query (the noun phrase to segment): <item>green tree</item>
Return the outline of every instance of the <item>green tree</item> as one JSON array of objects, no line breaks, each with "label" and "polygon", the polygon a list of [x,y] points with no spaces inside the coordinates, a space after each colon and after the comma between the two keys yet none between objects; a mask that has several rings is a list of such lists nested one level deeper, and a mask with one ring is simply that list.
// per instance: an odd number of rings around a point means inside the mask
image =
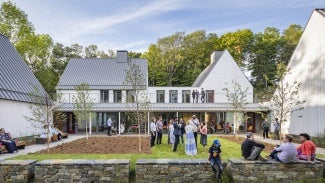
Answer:
[{"label": "green tree", "polygon": [[20,9],[15,6],[15,4],[14,4],[9,1],[10,2],[4,2],[1,4],[0,13],[0,32],[6,36],[10,41],[12,43],[15,45],[21,41],[26,39],[29,35],[34,34],[34,28],[31,22],[28,21],[28,18],[26,13]]},{"label": "green tree", "polygon": [[[135,107],[135,116],[138,126],[138,136],[139,142],[138,144],[140,153],[142,151],[141,134],[141,125],[145,120],[146,113],[148,110],[148,105],[149,105],[145,91],[147,85],[146,84],[145,77],[139,65],[135,63],[131,62],[127,63],[129,64],[128,69],[124,72],[126,72],[126,77],[124,83],[126,85],[131,87],[130,94],[132,95],[131,98],[133,98],[134,103],[133,104],[132,102],[130,107],[134,109]],[[127,96],[128,99],[131,96]]]},{"label": "green tree", "polygon": [[244,58],[243,57],[244,53],[249,52],[250,52],[252,46],[254,41],[254,33],[249,29],[241,29],[243,30],[238,30],[235,32],[230,32],[223,34],[220,38],[219,43],[221,48],[223,49],[227,49],[240,67],[244,67],[245,66],[243,63]]},{"label": "green tree", "polygon": [[92,44],[93,45],[90,45],[86,47],[85,48],[85,57],[88,58],[97,58],[98,54],[98,47],[96,45]]},{"label": "green tree", "polygon": [[239,112],[243,112],[245,107],[248,103],[247,100],[247,96],[246,94],[248,90],[248,87],[244,89],[242,89],[242,87],[239,83],[232,81],[232,89],[226,88],[221,89],[226,92],[226,96],[228,101],[233,108],[234,114],[234,134],[237,134],[237,131],[239,127]]},{"label": "green tree", "polygon": [[[29,93],[30,100],[33,102],[28,105],[31,115],[32,116],[24,116],[26,120],[30,122],[33,128],[39,133],[39,132],[46,124],[47,128],[46,130],[47,138],[48,139],[50,139],[50,132],[49,128],[51,123],[53,123],[53,102],[51,98],[41,89],[37,87],[34,87],[34,90]],[[49,154],[49,140],[47,140],[47,151]]]},{"label": "green tree", "polygon": [[81,84],[76,86],[75,89],[77,93],[77,95],[72,97],[73,104],[74,106],[74,110],[73,112],[78,120],[78,121],[86,123],[85,124],[86,134],[87,140],[88,138],[88,129],[87,131],[88,125],[88,119],[91,118],[91,113],[94,99],[90,96],[89,91],[90,89],[88,84],[86,83],[81,83]]}]

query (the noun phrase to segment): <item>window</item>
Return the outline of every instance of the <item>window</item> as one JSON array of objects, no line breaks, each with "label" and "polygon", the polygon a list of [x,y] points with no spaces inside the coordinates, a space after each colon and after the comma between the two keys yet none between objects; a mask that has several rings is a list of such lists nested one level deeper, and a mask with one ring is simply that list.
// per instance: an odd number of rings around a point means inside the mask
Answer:
[{"label": "window", "polygon": [[182,103],[190,103],[190,99],[191,91],[189,90],[183,90],[182,93]]},{"label": "window", "polygon": [[207,103],[214,103],[214,90],[206,90],[206,99]]},{"label": "window", "polygon": [[127,90],[126,93],[126,102],[129,103],[134,103],[135,101],[135,93],[134,92],[136,91],[131,90]]},{"label": "window", "polygon": [[107,90],[101,90],[100,93],[100,102],[103,103],[109,103],[109,91]]},{"label": "window", "polygon": [[170,90],[169,93],[169,103],[178,103],[178,91],[176,90]]},{"label": "window", "polygon": [[165,101],[165,91],[163,90],[158,90],[156,91],[157,95],[157,103],[164,103]]},{"label": "window", "polygon": [[122,101],[122,91],[120,90],[114,90],[114,103],[121,103]]}]

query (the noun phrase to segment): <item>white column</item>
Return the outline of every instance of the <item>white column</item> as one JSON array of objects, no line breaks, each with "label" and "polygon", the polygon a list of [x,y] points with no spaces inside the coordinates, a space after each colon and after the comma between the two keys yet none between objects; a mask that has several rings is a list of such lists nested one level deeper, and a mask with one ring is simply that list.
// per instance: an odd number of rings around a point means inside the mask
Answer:
[{"label": "white column", "polygon": [[92,125],[91,116],[92,116],[90,112],[89,114],[89,133],[91,136],[92,129]]},{"label": "white column", "polygon": [[119,123],[118,128],[119,134],[120,136],[120,132],[121,122],[121,113],[120,115],[121,112],[118,113],[118,119],[119,117],[118,121]]},{"label": "white column", "polygon": [[150,112],[147,113],[147,119],[148,123],[147,127],[148,125],[148,134],[149,136],[150,128]]}]

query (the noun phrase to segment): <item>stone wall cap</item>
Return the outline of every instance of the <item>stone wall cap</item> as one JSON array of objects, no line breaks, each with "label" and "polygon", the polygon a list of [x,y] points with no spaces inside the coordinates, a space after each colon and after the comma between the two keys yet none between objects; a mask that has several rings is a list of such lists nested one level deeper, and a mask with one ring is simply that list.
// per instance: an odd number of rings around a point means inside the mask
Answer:
[{"label": "stone wall cap", "polygon": [[[274,160],[263,161],[257,160],[251,161],[253,160],[247,160],[243,158],[230,158],[229,157],[228,162],[235,164],[278,164],[282,163]],[[302,160],[296,160],[290,163],[284,163],[287,164],[322,164],[322,162],[316,160],[312,163]]]},{"label": "stone wall cap", "polygon": [[195,165],[206,164],[208,163],[207,159],[138,159],[136,162],[136,164],[140,165],[141,164],[153,165],[160,164],[178,165],[188,165],[192,164]]},{"label": "stone wall cap", "polygon": [[17,166],[34,164],[34,163],[38,161],[36,160],[5,160],[1,162],[0,161],[0,165],[6,165]]},{"label": "stone wall cap", "polygon": [[126,164],[130,164],[130,160],[126,159],[100,159],[94,160],[76,159],[56,159],[52,160],[44,160],[36,163],[35,165],[56,165],[60,164],[73,165],[93,165],[97,164],[98,165],[103,164],[101,165],[110,164],[119,164],[121,165]]}]

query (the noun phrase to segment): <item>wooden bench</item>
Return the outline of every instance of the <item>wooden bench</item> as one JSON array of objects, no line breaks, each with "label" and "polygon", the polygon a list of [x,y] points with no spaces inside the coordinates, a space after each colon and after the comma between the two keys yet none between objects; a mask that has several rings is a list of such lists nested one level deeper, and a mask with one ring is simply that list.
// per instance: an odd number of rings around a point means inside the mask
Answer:
[{"label": "wooden bench", "polygon": [[[16,140],[16,145],[17,149],[25,149],[26,143],[25,141],[19,141],[17,142]],[[0,143],[0,153],[3,153],[8,152],[8,151],[5,146],[4,144]]]}]

